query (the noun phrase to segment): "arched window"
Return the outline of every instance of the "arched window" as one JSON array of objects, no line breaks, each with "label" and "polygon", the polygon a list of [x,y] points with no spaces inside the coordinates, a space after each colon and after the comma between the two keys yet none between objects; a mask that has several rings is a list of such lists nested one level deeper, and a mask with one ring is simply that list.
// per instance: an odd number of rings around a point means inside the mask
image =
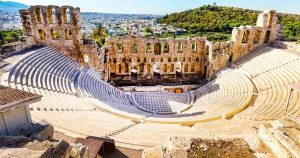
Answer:
[{"label": "arched window", "polygon": [[44,30],[40,29],[38,30],[39,38],[40,40],[44,40],[45,38],[45,34]]},{"label": "arched window", "polygon": [[135,43],[134,42],[131,46],[131,52],[133,53],[137,53],[137,44]]},{"label": "arched window", "polygon": [[73,38],[73,36],[71,31],[68,27],[66,30],[65,28],[65,40],[68,40]]},{"label": "arched window", "polygon": [[151,58],[151,62],[154,62],[154,58]]},{"label": "arched window", "polygon": [[155,43],[154,48],[154,54],[156,55],[160,55],[161,53],[161,44],[159,43]]},{"label": "arched window", "polygon": [[163,62],[163,58],[160,58],[160,62]]},{"label": "arched window", "polygon": [[191,66],[191,72],[195,72],[195,65],[194,62]]},{"label": "arched window", "polygon": [[177,62],[177,58],[175,56],[174,61],[175,62]]},{"label": "arched window", "polygon": [[197,43],[193,43],[192,46],[192,52],[196,52],[197,50]]},{"label": "arched window", "polygon": [[52,25],[53,24],[57,22],[56,13],[56,9],[54,8],[48,8],[51,10],[48,10],[49,16],[49,21]]},{"label": "arched window", "polygon": [[147,73],[150,73],[151,71],[151,65],[149,64],[147,64]]},{"label": "arched window", "polygon": [[144,63],[140,64],[140,72],[143,73],[144,71],[144,64],[142,64]]},{"label": "arched window", "polygon": [[188,72],[188,65],[187,62],[184,66],[184,72]]},{"label": "arched window", "polygon": [[60,37],[60,36],[59,32],[55,29],[51,29],[51,35],[52,39],[59,39]]},{"label": "arched window", "polygon": [[257,30],[255,34],[255,36],[253,40],[253,43],[258,43],[261,35],[261,31],[259,30]]},{"label": "arched window", "polygon": [[171,57],[168,57],[168,62],[171,62]]},{"label": "arched window", "polygon": [[151,53],[152,52],[151,48],[151,44],[149,43],[147,43],[146,46],[146,53]]},{"label": "arched window", "polygon": [[179,42],[181,43],[178,43],[177,48],[178,52],[181,53],[182,53],[183,49],[183,43]]},{"label": "arched window", "polygon": [[137,62],[140,62],[140,58],[137,58]]},{"label": "arched window", "polygon": [[199,62],[199,57],[196,57],[196,62]]},{"label": "arched window", "polygon": [[174,72],[174,64],[171,64],[170,67],[170,72]]},{"label": "arched window", "polygon": [[118,73],[122,73],[122,68],[120,64],[117,65],[118,69]]},{"label": "arched window", "polygon": [[36,21],[38,23],[42,23],[43,22],[42,17],[42,15],[41,8],[37,8],[35,9]]},{"label": "arched window", "polygon": [[268,43],[269,41],[270,35],[270,31],[269,29],[266,33],[264,41],[264,43]]},{"label": "arched window", "polygon": [[247,43],[248,41],[248,39],[250,32],[249,30],[246,30],[243,35],[242,43]]},{"label": "arched window", "polygon": [[117,46],[117,50],[120,52],[124,51],[123,50],[123,48],[122,44],[119,44],[119,43],[115,46]]},{"label": "arched window", "polygon": [[125,63],[125,73],[129,73],[129,64],[127,63]]},{"label": "arched window", "polygon": [[164,42],[163,47],[163,52],[165,53],[169,53],[169,46],[167,42]]},{"label": "arched window", "polygon": [[167,64],[164,64],[163,67],[164,74],[165,73],[167,72]]}]

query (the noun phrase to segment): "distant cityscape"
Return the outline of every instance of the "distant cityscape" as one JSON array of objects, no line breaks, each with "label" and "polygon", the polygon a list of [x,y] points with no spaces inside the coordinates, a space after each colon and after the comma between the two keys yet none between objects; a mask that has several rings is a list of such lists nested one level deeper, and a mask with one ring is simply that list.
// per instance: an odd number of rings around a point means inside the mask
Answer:
[{"label": "distant cityscape", "polygon": [[[172,26],[169,26],[165,24],[158,24],[157,19],[162,17],[159,15],[137,14],[121,14],[105,13],[83,12],[81,13],[82,27],[82,32],[87,35],[91,35],[94,29],[98,27],[105,28],[110,36],[120,36],[129,34],[133,36],[139,35],[143,36],[147,36],[153,34],[159,34],[161,35],[165,33],[170,33],[183,34],[187,32],[186,30],[180,28],[176,28]],[[19,12],[15,10],[7,11],[0,11],[0,31],[12,30],[21,29],[21,24],[20,19]],[[145,28],[150,28],[152,32],[145,32]]]}]

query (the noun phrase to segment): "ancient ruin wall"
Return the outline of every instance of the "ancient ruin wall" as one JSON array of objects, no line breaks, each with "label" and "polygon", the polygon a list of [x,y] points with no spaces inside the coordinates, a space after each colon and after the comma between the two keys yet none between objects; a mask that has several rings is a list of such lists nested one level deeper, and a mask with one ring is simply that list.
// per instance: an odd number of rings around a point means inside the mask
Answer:
[{"label": "ancient ruin wall", "polygon": [[184,77],[188,78],[192,76],[200,77],[204,75],[205,71],[203,66],[205,61],[203,57],[205,53],[205,38],[179,39],[168,38],[164,39],[140,37],[123,36],[121,37],[112,37],[107,39],[107,45],[109,60],[108,62],[109,66],[108,70],[109,78],[113,78],[115,76],[129,76],[136,73],[137,77],[150,79],[158,75],[162,78],[176,78],[176,74],[180,73],[184,79]]},{"label": "ancient ruin wall", "polygon": [[[148,38],[126,36],[107,38],[107,44],[109,59],[108,78],[114,78],[111,76],[128,76],[132,75],[132,71],[137,72],[138,76],[145,77],[151,79],[157,71],[164,78],[176,77],[176,71],[181,73],[185,76],[193,76],[204,77],[209,80],[213,78],[215,73],[245,55],[251,52],[256,48],[261,46],[264,44],[271,44],[276,38],[276,25],[277,19],[275,15],[275,11],[265,11],[259,15],[256,26],[241,26],[233,29],[231,40],[227,42],[219,42],[213,43],[203,38],[191,38],[175,39],[171,38],[165,39],[161,39],[148,37]],[[164,50],[168,48],[168,52]]]},{"label": "ancient ruin wall", "polygon": [[188,79],[194,77],[200,78],[202,77],[211,80],[216,72],[257,48],[265,44],[271,44],[276,38],[276,25],[277,19],[275,15],[275,11],[265,11],[259,15],[256,26],[241,26],[233,29],[231,41],[225,42],[219,42],[213,43],[203,38],[189,38],[177,39],[171,38],[163,39],[125,36],[121,37],[110,37],[106,39],[107,43],[107,47],[98,51],[95,42],[96,41],[83,39],[80,30],[81,24],[80,13],[80,9],[69,6],[32,6],[28,9],[24,10],[20,10],[20,14],[26,37],[31,38],[32,45],[49,45],[78,61],[94,68],[100,72],[104,72],[107,80],[120,77],[129,80],[133,77],[144,79],[152,79],[158,76],[163,79],[175,79],[180,76],[181,78]]}]

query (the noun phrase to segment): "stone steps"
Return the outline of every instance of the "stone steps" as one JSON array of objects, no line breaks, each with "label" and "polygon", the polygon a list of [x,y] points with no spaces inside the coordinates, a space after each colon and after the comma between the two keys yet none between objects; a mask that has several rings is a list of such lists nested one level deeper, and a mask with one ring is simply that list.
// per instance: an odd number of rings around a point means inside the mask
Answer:
[{"label": "stone steps", "polygon": [[280,119],[269,123],[262,124],[259,129],[258,134],[260,138],[271,150],[274,154],[276,156],[282,158],[290,158],[294,157],[296,158],[300,158],[300,145],[299,141],[300,135],[300,125],[299,125],[287,117],[284,117]]}]

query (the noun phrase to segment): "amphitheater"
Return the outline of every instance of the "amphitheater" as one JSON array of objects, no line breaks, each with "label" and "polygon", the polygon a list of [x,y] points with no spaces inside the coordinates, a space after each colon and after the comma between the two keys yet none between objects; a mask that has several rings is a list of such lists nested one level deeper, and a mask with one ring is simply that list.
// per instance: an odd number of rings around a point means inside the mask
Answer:
[{"label": "amphitheater", "polygon": [[172,136],[176,136],[213,139],[244,138],[251,135],[258,136],[263,142],[269,146],[274,154],[279,157],[300,157],[300,137],[299,133],[300,119],[300,93],[299,89],[300,75],[300,52],[279,48],[269,44],[263,45],[235,60],[215,73],[215,77],[200,88],[182,93],[174,93],[161,91],[157,92],[125,92],[113,86],[101,79],[101,75],[92,67],[84,65],[54,48],[49,45],[45,45],[20,51],[16,55],[5,58],[0,65],[2,71],[1,84],[10,87],[42,95],[42,100],[29,106],[33,121],[38,122],[43,120],[54,126],[55,130],[62,132],[69,136],[86,138],[90,136],[113,139],[117,146],[133,149],[145,149],[159,145]]}]

